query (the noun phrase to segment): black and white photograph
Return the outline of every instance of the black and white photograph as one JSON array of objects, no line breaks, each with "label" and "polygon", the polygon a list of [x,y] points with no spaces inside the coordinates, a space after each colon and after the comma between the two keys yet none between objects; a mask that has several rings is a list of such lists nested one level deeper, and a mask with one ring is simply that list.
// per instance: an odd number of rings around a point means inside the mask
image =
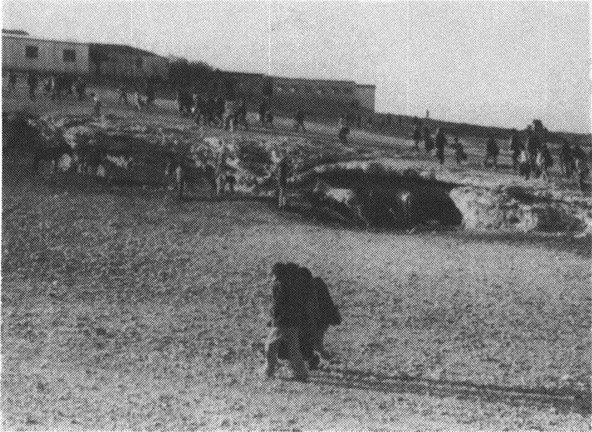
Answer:
[{"label": "black and white photograph", "polygon": [[2,62],[0,426],[5,431],[299,431],[590,431],[592,427],[592,265],[591,2],[585,1],[376,1],[2,0]]}]

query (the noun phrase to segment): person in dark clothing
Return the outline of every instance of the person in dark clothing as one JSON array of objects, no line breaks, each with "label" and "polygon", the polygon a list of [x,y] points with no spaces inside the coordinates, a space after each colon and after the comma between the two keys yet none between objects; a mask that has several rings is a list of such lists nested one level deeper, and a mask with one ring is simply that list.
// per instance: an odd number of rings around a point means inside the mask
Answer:
[{"label": "person in dark clothing", "polygon": [[38,80],[37,76],[35,72],[31,71],[28,75],[27,83],[29,88],[29,94],[30,100],[34,100],[36,96],[35,95],[36,90],[38,85]]},{"label": "person in dark clothing", "polygon": [[153,84],[152,81],[148,81],[146,88],[146,106],[147,108],[154,105],[155,99],[155,89]]},{"label": "person in dark clothing", "polygon": [[347,136],[350,132],[346,117],[345,115],[342,115],[339,120],[338,123],[338,137],[341,143],[343,144],[347,144]]},{"label": "person in dark clothing", "polygon": [[316,318],[315,331],[314,349],[320,354],[322,358],[329,358],[330,354],[324,349],[324,336],[329,327],[341,324],[342,319],[337,306],[334,303],[331,297],[327,286],[321,277],[314,277],[310,282],[313,292],[316,296],[317,307],[316,305],[317,314]]},{"label": "person in dark clothing", "polygon": [[459,137],[455,135],[454,142],[451,146],[455,151],[455,155],[456,161],[459,166],[461,165],[462,161],[466,161],[468,158],[468,156],[464,150],[463,144],[459,142]]},{"label": "person in dark clothing", "polygon": [[118,104],[122,104],[122,103],[126,106],[128,106],[128,94],[127,96],[128,91],[127,87],[125,85],[121,85],[118,90],[119,91]]},{"label": "person in dark clothing", "polygon": [[434,142],[431,136],[429,128],[426,126],[424,126],[423,131],[423,135],[425,151],[429,154],[432,151],[434,147]]},{"label": "person in dark clothing", "polygon": [[499,153],[499,147],[493,135],[494,134],[490,134],[486,146],[486,153],[485,157],[483,161],[483,166],[489,166],[489,160],[492,159],[494,168],[497,168],[497,160]]},{"label": "person in dark clothing", "polygon": [[273,377],[277,367],[278,353],[280,343],[284,342],[287,346],[289,362],[293,372],[293,378],[305,382],[308,378],[308,372],[301,353],[299,342],[299,334],[302,317],[302,296],[290,275],[290,267],[281,263],[276,263],[272,268],[272,274],[275,279],[272,286],[272,298],[270,330],[265,345],[265,352],[266,362],[264,370],[265,376],[269,378]]},{"label": "person in dark clothing", "polygon": [[214,110],[216,122],[223,128],[224,128],[224,114],[226,106],[226,101],[224,97],[220,96],[216,99],[215,103],[215,107]]},{"label": "person in dark clothing", "polygon": [[262,126],[265,127],[266,125],[267,116],[268,106],[266,99],[263,99],[260,104],[259,107],[259,119]]},{"label": "person in dark clothing", "polygon": [[420,122],[415,125],[413,135],[414,145],[414,149],[419,152],[419,144],[422,139],[422,126],[421,122]]},{"label": "person in dark clothing", "polygon": [[511,138],[510,143],[510,150],[512,154],[513,168],[515,172],[518,168],[518,159],[521,152],[524,146],[516,129],[513,129]]},{"label": "person in dark clothing", "polygon": [[545,142],[541,146],[540,151],[537,157],[537,175],[542,175],[544,180],[548,180],[548,169],[551,168],[554,162],[550,151]]},{"label": "person in dark clothing", "polygon": [[538,136],[534,133],[530,124],[527,128],[527,142],[526,147],[530,160],[532,170],[536,170],[536,161],[540,147],[540,140]]},{"label": "person in dark clothing", "polygon": [[435,140],[436,154],[440,164],[443,165],[444,163],[445,155],[444,150],[447,144],[447,142],[446,137],[442,128],[439,128],[437,132]]},{"label": "person in dark clothing", "polygon": [[297,133],[301,128],[303,132],[306,132],[305,126],[304,124],[305,114],[303,110],[299,107],[296,112],[295,117],[295,124],[294,128]]},{"label": "person in dark clothing", "polygon": [[236,120],[237,124],[242,124],[247,132],[249,130],[247,116],[247,104],[245,99],[241,98],[240,104],[238,108],[236,116]]},{"label": "person in dark clothing", "polygon": [[8,92],[9,94],[16,90],[17,79],[17,75],[14,71],[10,71],[8,75]]},{"label": "person in dark clothing", "polygon": [[278,209],[281,209],[285,207],[287,203],[286,192],[287,180],[288,176],[289,164],[288,158],[285,154],[281,159],[278,164],[277,171],[277,189]]},{"label": "person in dark clothing", "polygon": [[560,155],[560,163],[561,171],[567,178],[571,177],[573,173],[574,163],[571,147],[567,141],[564,142],[561,148]]},{"label": "person in dark clothing", "polygon": [[582,190],[585,188],[585,180],[589,173],[589,169],[587,160],[588,156],[578,143],[574,147],[572,154],[575,161],[575,171],[577,172],[579,185]]}]

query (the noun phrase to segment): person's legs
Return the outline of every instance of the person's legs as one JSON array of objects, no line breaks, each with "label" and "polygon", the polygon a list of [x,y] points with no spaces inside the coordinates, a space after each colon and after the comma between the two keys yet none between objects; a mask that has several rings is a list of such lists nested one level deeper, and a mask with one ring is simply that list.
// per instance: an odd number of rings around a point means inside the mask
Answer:
[{"label": "person's legs", "polygon": [[306,380],[308,377],[308,372],[300,350],[299,337],[299,331],[298,327],[289,327],[281,329],[288,347],[289,361],[290,365],[293,371],[293,378],[300,380]]},{"label": "person's legs", "polygon": [[273,377],[274,374],[277,367],[278,353],[278,345],[282,338],[280,329],[276,327],[272,327],[269,333],[265,343],[265,353],[266,361],[264,369],[266,377]]}]

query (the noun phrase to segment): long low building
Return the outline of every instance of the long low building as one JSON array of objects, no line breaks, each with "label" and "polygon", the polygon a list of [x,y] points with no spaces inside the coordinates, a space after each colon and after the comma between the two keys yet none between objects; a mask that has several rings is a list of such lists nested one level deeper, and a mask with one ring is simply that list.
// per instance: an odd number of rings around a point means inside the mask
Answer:
[{"label": "long low building", "polygon": [[64,73],[84,75],[89,72],[89,46],[85,43],[35,38],[27,35],[9,34],[2,33],[2,69],[21,72],[32,71],[40,73]]},{"label": "long low building", "polygon": [[168,62],[166,58],[153,53],[126,45],[89,43],[36,38],[27,35],[2,32],[2,71],[11,71],[24,72],[33,71],[41,74],[62,73],[77,75],[106,76],[119,79],[124,78],[141,78],[158,77],[166,80],[168,73]]},{"label": "long low building", "polygon": [[234,82],[235,90],[251,99],[260,97],[264,95],[271,96],[276,103],[295,106],[301,105],[309,110],[316,107],[320,111],[331,110],[331,105],[339,109],[365,109],[373,112],[375,108],[375,85],[358,84],[353,81],[295,78],[271,76],[260,74],[225,71],[222,76],[224,81],[230,79]]}]

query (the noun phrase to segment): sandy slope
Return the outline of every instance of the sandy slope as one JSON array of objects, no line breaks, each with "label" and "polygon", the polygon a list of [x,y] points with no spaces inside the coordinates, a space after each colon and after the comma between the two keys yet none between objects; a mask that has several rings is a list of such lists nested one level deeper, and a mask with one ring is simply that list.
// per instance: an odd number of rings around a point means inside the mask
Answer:
[{"label": "sandy slope", "polygon": [[459,389],[442,395],[398,385],[382,385],[359,375],[351,380],[317,371],[307,385],[279,379],[265,383],[258,377],[269,296],[267,272],[275,260],[295,260],[326,279],[344,316],[344,324],[328,334],[328,348],[335,353],[334,367],[352,371],[507,386],[563,388],[575,394],[590,390],[590,245],[585,241],[452,233],[388,233],[345,230],[304,221],[294,214],[278,214],[268,204],[246,200],[230,202],[202,201],[178,202],[163,191],[108,188],[102,184],[62,175],[49,179],[16,176],[20,162],[5,156],[3,185],[2,296],[2,398],[3,426],[8,429],[92,429],[303,428],[473,429],[536,428],[587,431],[589,411],[573,408],[557,408],[546,402],[504,402],[485,392],[472,396]]}]

